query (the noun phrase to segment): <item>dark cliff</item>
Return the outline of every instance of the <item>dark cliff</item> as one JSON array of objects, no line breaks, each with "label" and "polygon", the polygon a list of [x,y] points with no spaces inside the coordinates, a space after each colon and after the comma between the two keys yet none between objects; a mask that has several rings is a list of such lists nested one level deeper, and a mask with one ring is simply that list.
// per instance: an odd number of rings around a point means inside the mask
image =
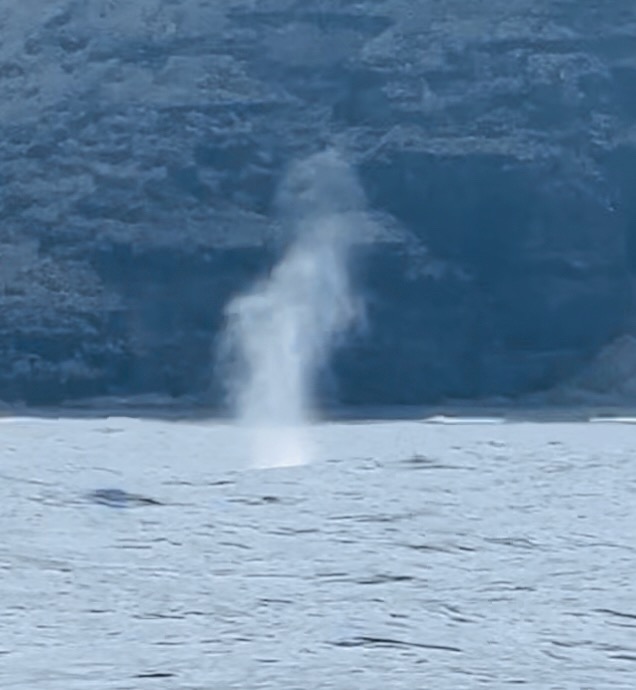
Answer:
[{"label": "dark cliff", "polygon": [[126,1],[36,0],[0,11],[0,399],[42,404],[80,397],[155,393],[215,400],[212,354],[226,299],[268,269],[280,248],[274,205],[277,186],[289,162],[329,146],[337,146],[357,170],[373,212],[382,217],[387,230],[360,251],[353,269],[367,305],[367,325],[336,357],[330,395],[346,403],[388,404],[528,394],[573,378],[605,345],[634,330],[633,284],[636,268],[636,10],[633,0],[512,0],[477,3],[466,0],[326,0]]}]

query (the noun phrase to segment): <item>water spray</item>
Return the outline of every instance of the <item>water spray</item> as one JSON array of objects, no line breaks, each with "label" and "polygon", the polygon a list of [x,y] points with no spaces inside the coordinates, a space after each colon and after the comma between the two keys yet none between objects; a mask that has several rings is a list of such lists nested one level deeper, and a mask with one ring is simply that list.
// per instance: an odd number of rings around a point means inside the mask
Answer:
[{"label": "water spray", "polygon": [[246,293],[233,298],[226,308],[227,323],[223,350],[231,361],[228,389],[239,421],[251,437],[251,462],[260,467],[302,464],[311,460],[305,431],[314,418],[316,378],[327,365],[334,349],[350,331],[359,317],[359,302],[353,294],[348,268],[350,253],[363,215],[364,199],[360,186],[348,165],[332,150],[311,157],[292,167],[282,185],[278,198],[281,217],[293,234],[286,253],[267,278],[259,282]]}]

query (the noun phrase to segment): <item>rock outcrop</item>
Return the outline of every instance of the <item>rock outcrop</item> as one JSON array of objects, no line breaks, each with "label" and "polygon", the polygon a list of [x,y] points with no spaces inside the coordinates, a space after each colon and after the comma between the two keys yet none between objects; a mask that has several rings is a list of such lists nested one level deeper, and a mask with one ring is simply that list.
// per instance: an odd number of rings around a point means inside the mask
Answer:
[{"label": "rock outcrop", "polygon": [[0,10],[0,399],[42,404],[80,397],[156,393],[214,401],[216,393],[212,354],[228,297],[268,269],[281,247],[274,205],[277,187],[289,162],[327,146],[340,147],[360,175],[372,211],[382,218],[387,231],[363,246],[353,270],[367,303],[367,328],[338,353],[325,396],[346,403],[390,404],[532,393],[571,378],[610,341],[634,330],[633,282],[636,265],[636,5],[629,0],[512,0],[477,3],[466,0],[171,0],[29,0]]}]

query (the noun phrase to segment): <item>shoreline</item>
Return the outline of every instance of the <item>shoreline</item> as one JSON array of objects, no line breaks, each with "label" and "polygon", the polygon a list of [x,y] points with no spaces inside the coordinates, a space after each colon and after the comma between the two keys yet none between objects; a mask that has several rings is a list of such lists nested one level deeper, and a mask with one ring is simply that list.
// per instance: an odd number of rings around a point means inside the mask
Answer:
[{"label": "shoreline", "polygon": [[[313,414],[312,422],[338,422],[417,421],[431,423],[451,423],[455,420],[478,423],[486,423],[490,421],[521,422],[547,422],[628,421],[636,418],[636,403],[622,402],[611,403],[545,404],[535,401],[503,401],[494,403],[490,401],[455,401],[434,405],[339,406],[325,407]],[[212,422],[233,422],[233,417],[225,408],[182,400],[131,398],[127,399],[98,399],[48,406],[34,406],[3,404],[0,408],[0,418],[14,418],[67,419],[123,417],[171,421]]]}]

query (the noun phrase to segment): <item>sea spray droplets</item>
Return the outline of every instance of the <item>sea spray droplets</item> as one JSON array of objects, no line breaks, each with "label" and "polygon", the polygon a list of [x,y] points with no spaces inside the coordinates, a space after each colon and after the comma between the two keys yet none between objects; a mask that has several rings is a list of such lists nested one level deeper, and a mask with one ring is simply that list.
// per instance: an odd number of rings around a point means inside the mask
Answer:
[{"label": "sea spray droplets", "polygon": [[316,374],[325,366],[334,347],[355,322],[359,311],[351,289],[348,271],[348,257],[361,216],[361,190],[348,166],[334,152],[325,152],[312,157],[292,168],[281,189],[279,200],[282,216],[293,226],[293,240],[285,255],[266,280],[260,282],[247,293],[232,300],[226,310],[228,320],[225,345],[234,361],[229,389],[234,399],[239,419],[251,432],[253,462],[260,466],[300,464],[309,460],[303,427],[311,420]]},{"label": "sea spray droplets", "polygon": [[321,219],[312,237],[298,239],[267,281],[257,285],[254,291],[233,301],[229,312],[234,333],[246,367],[247,379],[239,392],[239,410],[250,421],[293,423],[304,421],[311,408],[311,379],[317,368],[325,364],[335,339],[350,326],[355,314],[351,298],[342,247],[335,246],[333,219]]}]

